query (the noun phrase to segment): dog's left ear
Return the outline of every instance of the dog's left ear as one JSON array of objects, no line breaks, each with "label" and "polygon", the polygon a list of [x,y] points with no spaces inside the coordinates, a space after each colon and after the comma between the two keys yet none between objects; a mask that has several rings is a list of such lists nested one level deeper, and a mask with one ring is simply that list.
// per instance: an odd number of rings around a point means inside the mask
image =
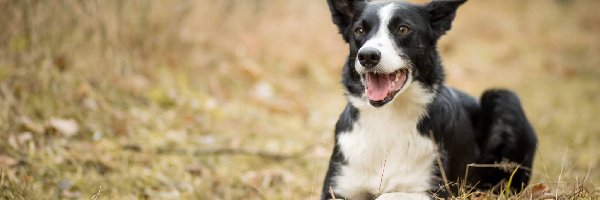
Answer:
[{"label": "dog's left ear", "polygon": [[454,20],[457,8],[461,5],[467,1],[465,0],[435,0],[425,5],[427,10],[430,15],[430,24],[435,38],[437,39],[451,29],[452,21]]}]

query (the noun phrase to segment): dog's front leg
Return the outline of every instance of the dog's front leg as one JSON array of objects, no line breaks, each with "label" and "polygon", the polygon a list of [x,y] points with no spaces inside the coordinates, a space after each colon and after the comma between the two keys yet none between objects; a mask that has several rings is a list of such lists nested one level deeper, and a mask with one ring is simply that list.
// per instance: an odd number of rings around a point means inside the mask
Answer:
[{"label": "dog's front leg", "polygon": [[432,199],[427,195],[422,193],[411,193],[397,192],[395,193],[385,193],[376,198],[376,200],[428,200]]}]

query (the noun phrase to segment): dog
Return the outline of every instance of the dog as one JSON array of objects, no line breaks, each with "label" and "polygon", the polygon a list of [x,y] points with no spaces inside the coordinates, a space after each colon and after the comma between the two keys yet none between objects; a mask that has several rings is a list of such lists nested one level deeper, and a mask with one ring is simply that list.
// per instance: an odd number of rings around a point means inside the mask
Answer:
[{"label": "dog", "polygon": [[[342,82],[348,102],[335,125],[335,143],[324,182],[321,199],[426,199],[451,197],[461,187],[496,191],[510,188],[510,192],[518,192],[528,184],[537,143],[535,132],[527,119],[516,94],[506,89],[491,89],[484,92],[479,101],[463,92],[444,84],[444,72],[436,44],[440,37],[450,30],[457,10],[466,0],[440,0],[422,4],[394,1],[338,0],[327,0],[334,24],[338,27],[343,40],[349,45],[349,54],[342,72]],[[506,185],[508,178],[512,180],[510,185]],[[502,167],[481,167],[477,166],[506,166]]]}]

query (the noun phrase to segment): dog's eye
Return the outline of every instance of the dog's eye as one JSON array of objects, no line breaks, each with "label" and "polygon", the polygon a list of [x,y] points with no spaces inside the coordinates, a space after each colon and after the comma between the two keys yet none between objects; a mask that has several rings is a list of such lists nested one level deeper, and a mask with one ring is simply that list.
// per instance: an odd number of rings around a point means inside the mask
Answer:
[{"label": "dog's eye", "polygon": [[355,36],[355,37],[359,37],[363,35],[364,33],[364,29],[361,27],[357,27],[359,28],[356,28],[354,32]]},{"label": "dog's eye", "polygon": [[412,30],[408,27],[403,25],[404,26],[400,26],[398,29],[398,33],[403,34],[405,34],[411,31]]}]

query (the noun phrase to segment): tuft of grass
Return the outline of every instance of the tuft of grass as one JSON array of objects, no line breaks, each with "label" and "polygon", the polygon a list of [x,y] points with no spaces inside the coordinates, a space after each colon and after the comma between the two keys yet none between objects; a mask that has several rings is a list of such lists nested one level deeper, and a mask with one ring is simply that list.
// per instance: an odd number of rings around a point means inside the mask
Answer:
[{"label": "tuft of grass", "polygon": [[[0,100],[0,199],[292,199],[318,197],[333,141],[332,133],[335,122],[345,103],[339,75],[347,49],[332,23],[325,1],[266,1],[262,0],[194,1],[86,1],[66,0],[60,2],[22,0],[18,1],[0,1]],[[495,195],[487,191],[463,191],[457,195],[457,199],[599,198],[600,171],[594,170],[600,163],[598,147],[600,127],[594,115],[600,112],[600,69],[600,15],[596,10],[600,2],[590,1],[470,1],[459,9],[453,29],[439,42],[449,84],[477,96],[486,88],[501,87],[513,89],[519,94],[540,141],[534,166],[532,183],[521,194]]]},{"label": "tuft of grass", "polygon": [[520,165],[516,167],[515,168],[512,172],[507,182],[506,183],[504,195],[506,197],[510,197],[508,196],[512,193],[510,192],[513,179],[514,176],[520,167]]}]

